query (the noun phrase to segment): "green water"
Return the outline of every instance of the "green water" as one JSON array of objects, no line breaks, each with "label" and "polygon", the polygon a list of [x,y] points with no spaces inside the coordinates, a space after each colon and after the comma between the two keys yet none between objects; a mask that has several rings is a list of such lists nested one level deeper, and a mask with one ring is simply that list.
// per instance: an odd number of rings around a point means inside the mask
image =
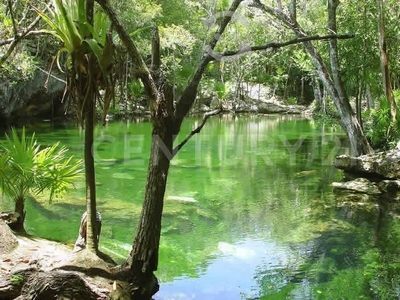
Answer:
[{"label": "green water", "polygon": [[[160,261],[157,275],[161,283],[160,291],[154,298],[158,300],[194,299],[398,299],[400,277],[398,257],[400,232],[396,215],[397,207],[392,203],[377,204],[378,200],[352,195],[348,196],[334,194],[330,185],[332,181],[341,179],[342,174],[331,167],[333,156],[347,152],[346,138],[338,127],[319,125],[311,121],[289,116],[250,116],[232,117],[224,116],[210,119],[202,132],[194,137],[172,161],[167,187],[160,250]],[[137,225],[144,193],[150,142],[151,125],[147,122],[136,123],[117,122],[96,128],[94,151],[95,156],[98,208],[104,218],[99,248],[120,262],[128,255]],[[77,236],[80,217],[85,208],[84,197],[84,179],[76,182],[76,189],[49,205],[46,195],[27,200],[26,228],[31,234],[72,243]],[[57,125],[42,123],[28,129],[35,132],[42,145],[50,145],[59,140],[78,158],[83,156],[83,134],[73,124]],[[184,124],[178,140],[182,140],[199,120],[190,118]],[[3,208],[12,204],[3,200]]]}]

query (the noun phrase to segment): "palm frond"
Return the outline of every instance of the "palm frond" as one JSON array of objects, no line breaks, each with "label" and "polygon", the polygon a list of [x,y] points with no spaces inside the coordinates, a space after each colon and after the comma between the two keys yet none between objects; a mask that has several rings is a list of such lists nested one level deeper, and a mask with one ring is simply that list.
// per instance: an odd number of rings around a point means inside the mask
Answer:
[{"label": "palm frond", "polygon": [[22,129],[20,136],[15,128],[12,128],[11,135],[7,135],[6,139],[0,147],[0,182],[3,193],[8,197],[14,199],[23,198],[30,192],[41,193],[45,191],[50,191],[50,201],[57,195],[64,193],[68,188],[73,187],[74,182],[79,178],[82,173],[82,160],[75,161],[72,156],[67,155],[68,149],[58,143],[40,150],[40,145],[38,144],[34,134],[30,137],[26,137],[25,128]]}]

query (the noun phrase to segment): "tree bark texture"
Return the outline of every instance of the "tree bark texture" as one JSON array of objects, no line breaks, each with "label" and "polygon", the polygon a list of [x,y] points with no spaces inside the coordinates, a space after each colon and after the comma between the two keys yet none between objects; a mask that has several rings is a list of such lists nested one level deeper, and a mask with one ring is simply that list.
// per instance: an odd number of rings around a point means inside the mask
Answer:
[{"label": "tree bark texture", "polygon": [[[129,267],[133,275],[133,286],[142,287],[132,291],[132,299],[149,299],[158,289],[158,283],[154,279],[153,272],[157,270],[158,264],[158,259],[159,243],[161,232],[161,222],[164,198],[169,168],[172,157],[172,149],[173,139],[171,131],[166,128],[154,128],[153,134],[149,166],[147,180],[145,196],[139,225],[130,255],[125,264]],[[153,287],[146,286],[146,282],[153,282]]]},{"label": "tree bark texture", "polygon": [[17,221],[18,222],[13,223],[12,228],[14,230],[18,232],[23,232],[25,231],[24,226],[24,222],[26,214],[26,212],[24,208],[25,202],[25,201],[24,197],[17,197],[15,200],[15,207],[14,211],[18,214]]},{"label": "tree bark texture", "polygon": [[379,22],[378,20],[379,32],[379,43],[381,64],[382,80],[383,86],[385,93],[386,98],[389,103],[391,109],[391,113],[393,125],[394,123],[395,125],[398,117],[398,110],[394,96],[391,84],[391,80],[390,75],[388,58],[386,42],[385,23],[384,0],[377,0],[378,4],[378,16]]},{"label": "tree bark texture", "polygon": [[85,126],[84,131],[85,133],[84,150],[85,177],[86,181],[86,205],[87,219],[86,242],[86,246],[88,250],[97,253],[98,249],[98,245],[96,235],[98,231],[95,226],[96,222],[96,197],[95,174],[95,170],[93,152],[94,130],[95,98],[90,82],[88,88],[89,90],[88,95],[85,100],[86,102]]},{"label": "tree bark texture", "polygon": [[[74,246],[74,251],[79,251],[86,248],[87,240],[87,212],[84,212],[81,218],[81,219],[78,236]],[[96,212],[96,219],[95,226],[94,226],[96,231],[95,234],[95,240],[98,246],[101,232],[102,220],[101,214],[98,212]]]}]

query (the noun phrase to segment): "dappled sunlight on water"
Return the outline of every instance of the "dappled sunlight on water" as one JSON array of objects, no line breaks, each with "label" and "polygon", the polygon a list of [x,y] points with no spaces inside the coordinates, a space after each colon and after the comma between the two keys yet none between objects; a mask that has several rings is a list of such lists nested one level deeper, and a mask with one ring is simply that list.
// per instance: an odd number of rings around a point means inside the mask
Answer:
[{"label": "dappled sunlight on water", "polygon": [[[158,276],[161,283],[160,291],[155,296],[155,300],[192,299],[352,299],[359,296],[364,287],[363,279],[364,265],[373,264],[378,255],[371,251],[377,225],[377,205],[359,205],[332,193],[331,182],[341,178],[341,174],[332,167],[332,158],[347,151],[347,143],[342,131],[336,127],[320,125],[294,116],[223,116],[210,119],[200,134],[193,137],[171,163],[163,215]],[[103,214],[103,224],[99,247],[120,262],[128,256],[138,223],[144,193],[150,144],[150,123],[117,123],[109,123],[105,128],[97,127],[94,147],[98,209]],[[80,217],[85,207],[84,181],[78,181],[76,190],[50,204],[45,197],[27,200],[27,227],[30,232],[43,237],[72,242],[77,235]],[[83,156],[83,136],[74,126],[54,127],[38,126],[37,137],[41,143],[48,145],[60,140],[78,158]],[[187,119],[177,140],[181,141],[198,120]],[[394,237],[389,226],[380,225],[383,238],[386,229]],[[355,279],[352,285],[343,289],[350,277]]]}]

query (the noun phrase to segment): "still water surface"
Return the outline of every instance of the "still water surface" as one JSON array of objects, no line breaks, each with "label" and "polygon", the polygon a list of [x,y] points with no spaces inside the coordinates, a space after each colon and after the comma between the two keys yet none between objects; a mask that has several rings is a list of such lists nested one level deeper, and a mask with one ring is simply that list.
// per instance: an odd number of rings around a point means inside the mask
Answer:
[{"label": "still water surface", "polygon": [[[366,267],[364,258],[374,246],[373,241],[379,210],[375,204],[359,204],[362,199],[349,199],[333,194],[330,183],[341,178],[342,174],[331,166],[333,157],[347,151],[346,137],[338,127],[320,125],[297,117],[283,116],[271,116],[233,117],[223,116],[210,119],[200,134],[193,137],[172,162],[167,186],[160,251],[160,261],[157,275],[161,283],[160,292],[155,295],[155,300],[190,299],[339,299],[369,299],[363,273]],[[150,144],[151,125],[147,122],[115,122],[96,129],[95,153],[98,209],[102,214],[103,222],[100,249],[120,262],[128,255],[137,225],[144,193]],[[44,195],[28,200],[26,226],[31,234],[72,243],[77,236],[80,217],[85,208],[84,197],[84,179],[76,182],[76,190],[50,204]],[[35,132],[41,145],[50,145],[58,141],[67,146],[77,158],[81,158],[83,151],[83,134],[73,124],[55,125],[43,123],[28,129]],[[182,140],[200,120],[188,119],[178,140]]]}]

